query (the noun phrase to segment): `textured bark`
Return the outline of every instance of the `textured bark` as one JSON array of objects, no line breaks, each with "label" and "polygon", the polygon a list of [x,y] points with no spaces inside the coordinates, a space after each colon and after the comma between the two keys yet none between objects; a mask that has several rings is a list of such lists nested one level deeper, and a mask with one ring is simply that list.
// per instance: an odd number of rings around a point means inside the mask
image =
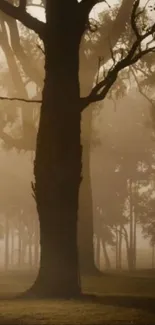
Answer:
[{"label": "textured bark", "polygon": [[[66,6],[59,2],[48,1],[47,4],[47,19],[48,25],[47,32],[47,36],[45,40],[45,83],[43,93],[43,101],[41,109],[40,121],[37,139],[37,145],[35,162],[34,166],[35,182],[35,193],[40,225],[40,243],[41,247],[40,268],[36,281],[30,291],[40,296],[70,297],[80,295],[81,290],[80,287],[78,261],[77,233],[78,213],[78,196],[81,179],[81,168],[82,150],[80,140],[80,126],[81,122],[80,103],[79,82],[78,78],[79,62],[79,54],[80,35],[76,33],[76,20],[73,14],[74,21],[68,21],[67,17]],[[57,23],[57,29],[54,28]]]}]

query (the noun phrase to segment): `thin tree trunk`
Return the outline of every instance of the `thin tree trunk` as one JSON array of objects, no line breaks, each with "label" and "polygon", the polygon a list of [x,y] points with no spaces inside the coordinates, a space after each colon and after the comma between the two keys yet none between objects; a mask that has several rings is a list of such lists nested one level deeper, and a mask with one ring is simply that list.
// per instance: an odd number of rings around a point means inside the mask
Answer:
[{"label": "thin tree trunk", "polygon": [[18,268],[20,269],[22,265],[22,229],[21,220],[21,216],[19,216],[18,232]]},{"label": "thin tree trunk", "polygon": [[116,268],[117,270],[119,266],[118,263],[118,259],[119,255],[118,257],[119,250],[118,252],[119,246],[119,233],[117,227],[116,228]]},{"label": "thin tree trunk", "polygon": [[11,256],[10,254],[11,260],[11,266],[13,269],[14,265],[14,229],[12,225],[11,234],[11,254],[10,252]]},{"label": "thin tree trunk", "polygon": [[130,269],[130,250],[129,243],[128,234],[126,229],[123,225],[122,229],[124,232],[124,238],[126,246],[127,261],[128,263],[128,269]]},{"label": "thin tree trunk", "polygon": [[137,227],[137,223],[136,212],[134,208],[134,269],[136,269],[136,259],[137,255],[136,257],[137,252],[136,254],[137,248],[136,250],[137,242],[136,237]]},{"label": "thin tree trunk", "polygon": [[130,227],[130,249],[129,247],[130,255],[130,264],[129,269],[132,270],[133,270],[134,266],[134,248],[133,243],[134,245],[133,240],[134,240],[133,225],[134,227],[133,220],[133,201],[132,194],[133,196],[132,189],[132,180],[129,180],[129,191],[130,203],[129,201],[130,207],[130,225],[129,223]]},{"label": "thin tree trunk", "polygon": [[96,236],[96,265],[99,270],[100,270],[100,237],[98,233]]},{"label": "thin tree trunk", "polygon": [[119,245],[118,250],[118,265],[119,269],[122,269],[122,226],[120,226],[119,231],[119,242],[118,247]]},{"label": "thin tree trunk", "polygon": [[5,271],[8,271],[9,265],[9,219],[7,214],[5,217],[5,258],[4,263]]},{"label": "thin tree trunk", "polygon": [[109,257],[107,251],[105,242],[103,238],[101,239],[103,252],[105,261],[105,267],[107,270],[111,269],[111,265]]}]

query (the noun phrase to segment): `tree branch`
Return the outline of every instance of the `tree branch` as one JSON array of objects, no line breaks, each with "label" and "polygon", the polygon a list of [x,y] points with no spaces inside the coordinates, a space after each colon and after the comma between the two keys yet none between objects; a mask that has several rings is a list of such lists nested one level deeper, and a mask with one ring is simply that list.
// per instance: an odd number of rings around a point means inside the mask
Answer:
[{"label": "tree branch", "polygon": [[24,0],[20,1],[20,5],[17,7],[11,4],[5,0],[0,0],[0,11],[19,21],[24,24],[27,28],[31,29],[37,33],[40,37],[42,39],[44,39],[44,35],[45,27],[46,24],[33,17],[23,9],[26,9],[26,6],[22,4],[21,6],[22,1],[24,4],[25,2]]},{"label": "tree branch", "polygon": [[151,47],[147,47],[147,43],[144,50],[141,49],[142,42],[147,40],[148,36],[153,36],[153,33],[155,33],[155,23],[143,33],[139,35],[138,27],[136,23],[137,15],[137,9],[139,5],[140,0],[136,0],[133,6],[133,8],[131,16],[131,25],[136,37],[136,39],[128,52],[125,57],[120,56],[122,57],[119,61],[115,62],[112,51],[112,60],[114,64],[112,66],[109,70],[105,78],[96,84],[88,96],[84,98],[81,98],[81,111],[82,111],[91,103],[103,100],[113,84],[116,80],[119,72],[125,68],[134,64],[135,63],[142,57],[148,53],[153,52],[155,52],[155,46]]},{"label": "tree branch", "polygon": [[0,96],[0,100],[16,101],[20,101],[28,103],[42,103],[42,100],[37,100],[29,99],[14,97],[10,97]]},{"label": "tree branch", "polygon": [[19,6],[21,10],[26,11],[27,0],[20,0]]}]

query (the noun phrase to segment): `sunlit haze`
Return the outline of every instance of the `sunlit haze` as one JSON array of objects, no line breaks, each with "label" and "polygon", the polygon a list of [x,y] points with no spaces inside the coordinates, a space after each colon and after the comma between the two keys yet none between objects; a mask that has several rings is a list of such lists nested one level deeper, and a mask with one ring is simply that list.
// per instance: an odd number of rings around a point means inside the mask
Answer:
[{"label": "sunlit haze", "polygon": [[[48,12],[49,22],[45,22],[45,11],[42,4],[48,2],[39,0],[16,1],[0,0],[0,301],[0,325],[6,315],[7,324],[104,324],[139,324],[150,316],[149,320],[154,318],[155,296],[155,52],[152,24],[155,14],[149,7],[155,0],[140,0],[140,6],[146,7],[147,13],[141,10],[131,17],[134,0],[108,0],[96,5],[87,17],[93,1],[80,5],[81,0],[72,2],[74,14],[70,14],[71,0],[52,0],[52,10]],[[19,294],[23,294],[19,299],[11,300]],[[85,7],[83,14],[79,10]]]}]

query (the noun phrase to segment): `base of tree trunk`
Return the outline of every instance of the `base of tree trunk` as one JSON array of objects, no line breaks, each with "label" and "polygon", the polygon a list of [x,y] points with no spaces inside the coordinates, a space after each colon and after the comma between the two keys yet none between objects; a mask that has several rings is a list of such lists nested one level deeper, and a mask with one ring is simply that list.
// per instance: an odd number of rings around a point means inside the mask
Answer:
[{"label": "base of tree trunk", "polygon": [[91,302],[97,298],[97,296],[93,294],[88,294],[82,293],[76,294],[72,296],[64,295],[53,295],[51,294],[50,296],[44,295],[35,291],[34,288],[30,288],[29,290],[23,293],[18,295],[18,296],[12,299],[19,300],[37,300],[48,299],[55,300],[53,299],[62,300],[77,300],[82,301],[80,300],[87,301],[91,301]]},{"label": "base of tree trunk", "polygon": [[49,292],[49,290],[45,290],[45,288],[42,288],[38,286],[34,283],[34,285],[32,285],[32,287],[25,292],[21,294],[16,298],[19,299],[78,299],[78,298],[80,299],[82,294],[81,293],[80,289],[78,290],[72,290],[72,288],[66,292],[64,290],[64,293],[61,287],[61,291],[57,292],[51,289]]}]

